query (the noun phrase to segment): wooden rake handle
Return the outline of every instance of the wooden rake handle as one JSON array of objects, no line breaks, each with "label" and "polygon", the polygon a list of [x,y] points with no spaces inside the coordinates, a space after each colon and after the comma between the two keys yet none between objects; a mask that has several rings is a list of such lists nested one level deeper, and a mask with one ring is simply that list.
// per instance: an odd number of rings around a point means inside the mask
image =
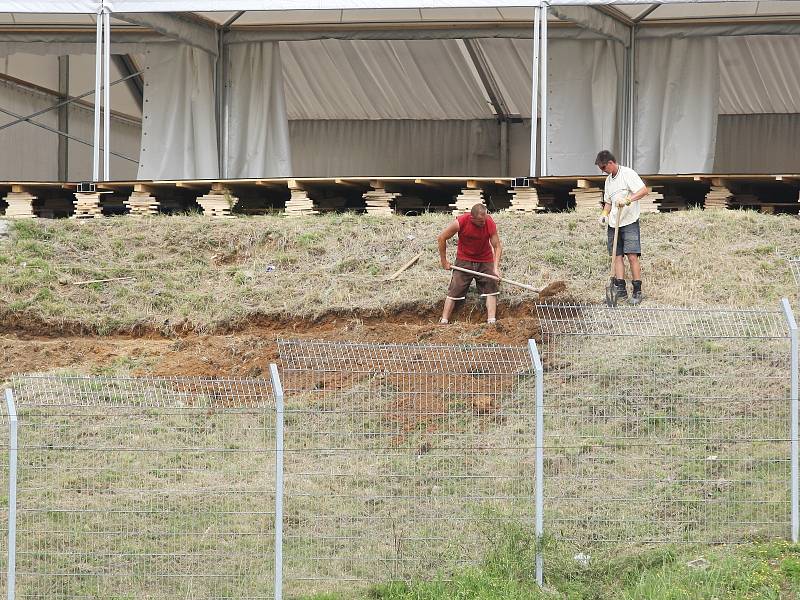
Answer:
[{"label": "wooden rake handle", "polygon": [[539,293],[545,288],[538,288],[509,279],[479,272],[453,265],[451,265],[451,269],[486,278],[495,280],[501,282],[503,282],[538,293]]}]

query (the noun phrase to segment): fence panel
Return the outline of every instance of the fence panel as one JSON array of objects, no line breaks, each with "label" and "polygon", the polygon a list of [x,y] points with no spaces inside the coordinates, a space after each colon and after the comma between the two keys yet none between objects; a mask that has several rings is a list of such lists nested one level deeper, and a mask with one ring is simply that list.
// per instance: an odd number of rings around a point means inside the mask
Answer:
[{"label": "fence panel", "polygon": [[9,443],[10,439],[9,420],[10,416],[5,398],[1,398],[0,403],[0,530],[0,597],[4,598],[7,593],[8,577],[7,579],[8,557],[9,511]]},{"label": "fence panel", "polygon": [[17,538],[17,598],[165,598],[273,598],[273,578],[275,410],[269,380],[139,379],[96,377],[37,376],[16,378],[13,383],[19,417],[19,456]]},{"label": "fence panel", "polygon": [[789,264],[795,279],[796,284],[800,287],[800,257],[796,258],[788,259]]},{"label": "fence panel", "polygon": [[492,549],[494,540],[516,527],[533,529],[534,442],[534,378],[530,355],[526,348],[381,345],[296,341],[282,341],[279,345],[284,368],[281,373],[286,394],[284,570],[285,591],[289,596],[343,590],[369,582],[447,577],[456,567],[482,560]]},{"label": "fence panel", "polygon": [[709,310],[559,306],[538,307],[544,340],[544,457],[545,532],[582,548],[597,542],[682,542],[719,543],[790,537],[791,513],[790,488],[790,347],[787,323],[781,311]]}]

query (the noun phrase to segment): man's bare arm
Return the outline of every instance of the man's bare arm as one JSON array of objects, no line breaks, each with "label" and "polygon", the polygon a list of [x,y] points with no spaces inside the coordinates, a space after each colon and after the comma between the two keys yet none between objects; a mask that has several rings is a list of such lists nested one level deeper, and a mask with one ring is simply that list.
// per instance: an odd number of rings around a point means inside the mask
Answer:
[{"label": "man's bare arm", "polygon": [[502,254],[503,248],[502,243],[500,240],[499,236],[496,231],[490,238],[490,243],[493,249],[494,257],[494,268],[496,276],[500,277],[500,262]]},{"label": "man's bare arm", "polygon": [[443,268],[450,271],[451,266],[446,255],[446,244],[448,240],[458,233],[459,229],[459,224],[457,220],[454,220],[441,232],[437,238],[437,242],[440,256],[440,261]]}]

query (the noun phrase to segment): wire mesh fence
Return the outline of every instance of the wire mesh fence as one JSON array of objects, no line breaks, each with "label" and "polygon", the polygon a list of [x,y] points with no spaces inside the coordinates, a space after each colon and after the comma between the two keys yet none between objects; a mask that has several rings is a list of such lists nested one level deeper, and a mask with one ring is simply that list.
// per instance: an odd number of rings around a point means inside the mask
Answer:
[{"label": "wire mesh fence", "polygon": [[286,400],[284,579],[287,595],[349,589],[361,583],[449,576],[458,567],[484,559],[495,538],[511,528],[532,528],[534,468],[534,376],[527,348],[387,345],[284,341],[279,343]]},{"label": "wire mesh fence", "polygon": [[796,258],[788,259],[789,264],[795,279],[797,286],[800,287],[800,257]]},{"label": "wire mesh fence", "polygon": [[[787,302],[783,311],[616,308],[547,305],[538,307],[543,339],[540,363],[536,347],[448,346],[281,341],[283,404],[268,380],[27,376],[13,380],[18,416],[18,473],[12,478],[8,460],[0,461],[0,478],[17,481],[16,544],[12,542],[7,485],[0,485],[0,548],[16,547],[16,598],[281,598],[280,583],[288,598],[346,591],[375,582],[450,577],[457,569],[480,561],[516,533],[540,535],[542,515],[545,534],[581,549],[609,543],[720,543],[797,536],[798,520],[790,499],[799,497],[797,451],[797,337]],[[0,434],[0,453],[11,456],[8,436]],[[9,413],[0,410],[0,427],[10,428]],[[536,378],[543,365],[544,383],[537,391]]]},{"label": "wire mesh fence", "polygon": [[544,461],[545,531],[582,548],[598,542],[682,542],[715,543],[790,537],[791,516],[790,343],[787,322],[782,311],[711,310],[538,306],[544,341]]},{"label": "wire mesh fence", "polygon": [[16,598],[273,598],[274,480],[275,476],[275,408],[268,380],[147,379],[39,376],[14,378],[13,387],[19,418],[19,455],[17,485]]},{"label": "wire mesh fence", "polygon": [[9,480],[10,444],[9,425],[10,417],[5,399],[0,398],[0,457],[0,505],[0,594],[5,594],[8,588],[8,572],[7,565],[9,545]]}]

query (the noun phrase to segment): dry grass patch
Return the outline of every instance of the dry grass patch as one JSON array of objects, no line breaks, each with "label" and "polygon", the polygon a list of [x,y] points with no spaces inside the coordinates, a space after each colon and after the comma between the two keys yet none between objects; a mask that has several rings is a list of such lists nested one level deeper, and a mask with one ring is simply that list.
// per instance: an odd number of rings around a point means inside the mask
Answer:
[{"label": "dry grass patch", "polygon": [[[55,326],[78,325],[97,332],[128,331],[141,327],[166,331],[189,329],[208,331],[242,324],[255,315],[279,318],[314,318],[337,311],[392,312],[403,309],[433,310],[444,296],[449,276],[439,266],[435,237],[451,218],[445,215],[382,218],[347,214],[293,219],[273,216],[211,221],[197,216],[105,219],[92,222],[38,220],[13,222],[11,239],[0,243],[0,292],[4,319],[29,320]],[[744,211],[716,212],[691,211],[643,216],[645,294],[650,303],[684,306],[775,306],[781,296],[795,296],[797,287],[784,256],[800,256],[800,219]],[[565,279],[571,300],[594,303],[601,301],[608,268],[604,231],[588,216],[571,213],[528,216],[501,213],[495,216],[505,248],[503,272],[511,278],[536,285]],[[535,294],[505,286],[501,303],[511,305],[537,299]],[[391,284],[382,280],[419,251],[424,253],[419,262]],[[136,279],[81,285],[77,281],[123,277]]]}]

